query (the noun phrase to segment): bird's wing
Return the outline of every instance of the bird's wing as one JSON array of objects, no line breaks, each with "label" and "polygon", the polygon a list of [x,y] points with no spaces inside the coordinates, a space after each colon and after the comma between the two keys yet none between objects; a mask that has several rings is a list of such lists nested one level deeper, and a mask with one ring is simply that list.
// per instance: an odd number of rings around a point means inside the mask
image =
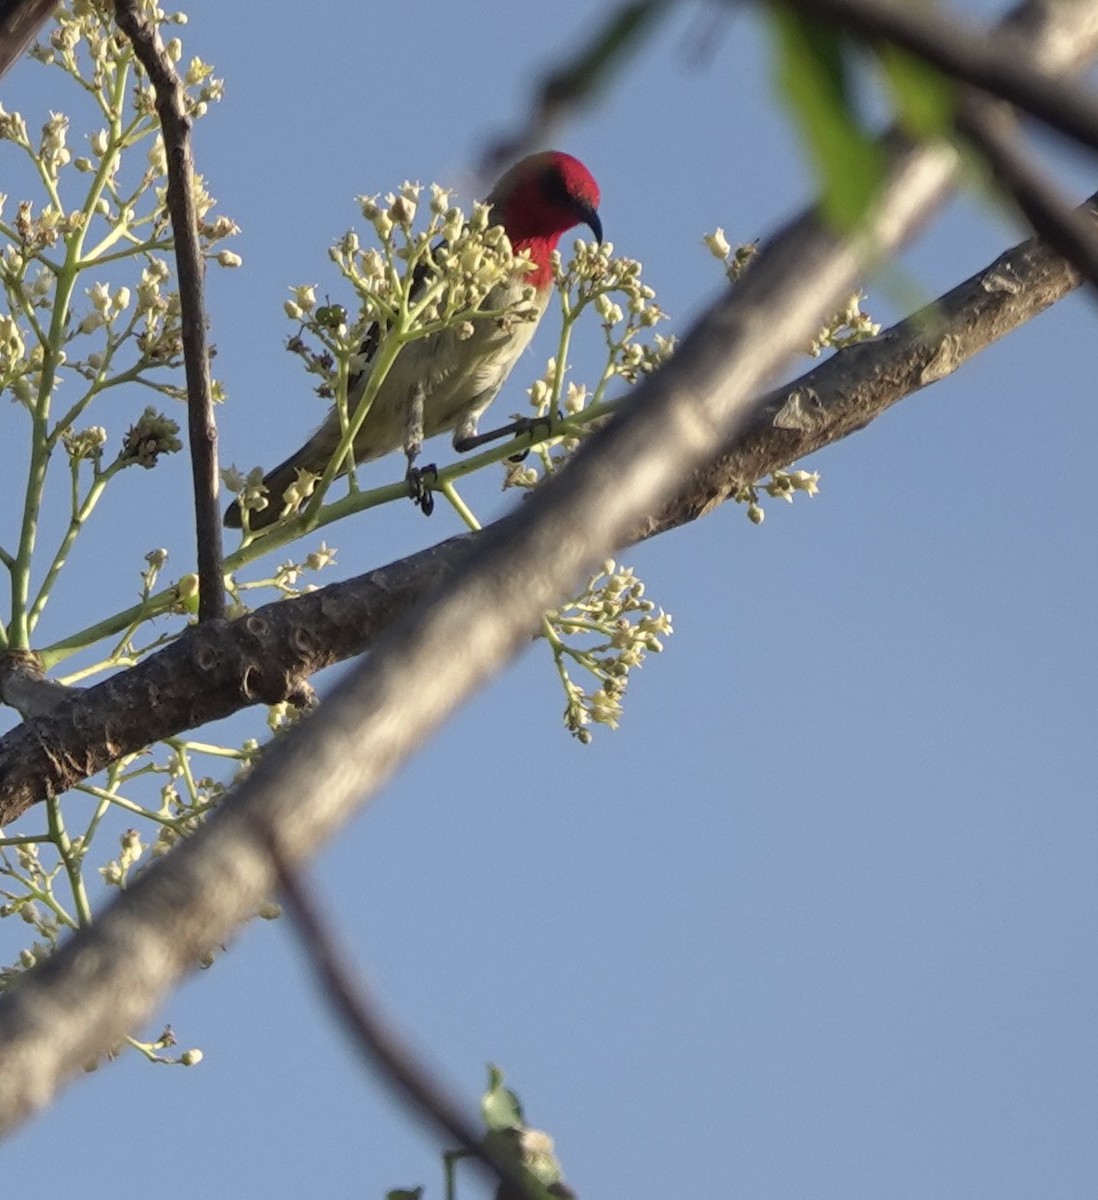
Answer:
[{"label": "bird's wing", "polygon": [[[370,366],[385,335],[388,331],[388,325],[375,320],[367,327],[358,351],[359,367],[348,379],[348,393],[353,397],[368,376]],[[409,295],[411,301],[415,302],[422,294],[433,268],[430,263],[420,260],[413,273],[412,284]],[[445,241],[440,241],[431,250],[432,256],[447,245]]]}]

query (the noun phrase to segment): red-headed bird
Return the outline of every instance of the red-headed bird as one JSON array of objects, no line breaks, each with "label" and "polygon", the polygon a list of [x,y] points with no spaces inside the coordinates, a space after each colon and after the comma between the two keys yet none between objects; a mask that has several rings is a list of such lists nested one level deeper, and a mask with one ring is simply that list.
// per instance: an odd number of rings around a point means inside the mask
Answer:
[{"label": "red-headed bird", "polygon": [[[356,465],[379,458],[404,445],[412,403],[422,402],[424,437],[453,429],[453,445],[459,453],[480,444],[478,422],[503,385],[530,340],[549,303],[553,285],[550,257],[563,233],[584,223],[601,243],[602,229],[598,213],[599,187],[582,162],[562,152],[550,151],[527,156],[508,170],[487,197],[491,223],[502,226],[516,255],[526,250],[534,266],[493,287],[483,302],[484,309],[505,310],[518,303],[532,286],[535,320],[511,321],[476,320],[471,336],[449,327],[408,344],[397,357],[380,388],[353,442]],[[299,468],[321,475],[340,442],[339,415],[335,408],[306,444],[263,478],[268,492],[268,507],[250,513],[250,525],[255,530],[276,522],[283,508],[283,492],[296,481]],[[352,417],[370,378],[370,357],[348,384],[348,411]],[[236,501],[226,510],[225,525],[240,528],[241,515]],[[364,344],[364,353],[373,353],[380,339],[375,332]]]}]

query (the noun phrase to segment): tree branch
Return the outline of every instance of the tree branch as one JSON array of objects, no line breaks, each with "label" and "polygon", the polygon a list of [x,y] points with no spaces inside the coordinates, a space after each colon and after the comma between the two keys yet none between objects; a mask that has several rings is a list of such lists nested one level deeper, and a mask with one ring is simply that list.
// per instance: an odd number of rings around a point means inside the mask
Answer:
[{"label": "tree branch", "polygon": [[460,1102],[447,1091],[396,1030],[390,1027],[372,1000],[363,982],[354,978],[306,887],[283,859],[275,843],[269,847],[279,883],[302,950],[337,1017],[344,1026],[351,1041],[368,1065],[379,1070],[383,1078],[411,1108],[414,1115],[434,1130],[443,1133],[483,1167],[515,1200],[543,1200],[549,1193],[518,1159],[504,1156],[491,1139],[485,1139]]},{"label": "tree branch", "polygon": [[535,88],[534,102],[524,126],[514,133],[498,137],[486,150],[479,167],[482,178],[494,179],[502,169],[546,142],[553,131],[605,87],[614,73],[652,31],[658,18],[670,11],[668,0],[626,0],[602,22],[580,49],[545,75]]},{"label": "tree branch", "polygon": [[[745,433],[759,412],[751,397],[771,373],[803,344],[881,253],[896,246],[944,195],[956,170],[957,156],[943,146],[892,152],[885,187],[863,230],[845,239],[806,215],[765,246],[738,288],[694,326],[679,355],[637,389],[630,404],[584,443],[566,468],[483,536],[444,588],[436,588],[379,639],[371,655],[335,687],[322,712],[273,743],[252,772],[198,832],[135,880],[92,926],[83,929],[0,998],[0,1131],[10,1129],[48,1099],[90,1057],[135,1028],[208,947],[221,943],[272,892],[276,880],[268,849],[273,839],[291,869],[315,853],[463,699],[517,652],[537,617],[564,594],[579,574],[633,536],[644,513],[661,510],[687,473],[700,472],[717,447]],[[814,409],[808,397],[777,414],[799,429]],[[1068,8],[1048,14],[1048,36],[1059,33]]]},{"label": "tree branch", "polygon": [[[1098,99],[1085,89],[1046,72],[1051,56],[1063,63],[1066,48],[1045,41],[1043,51],[1036,52],[1029,38],[1031,22],[1043,20],[1039,5],[1026,5],[992,34],[964,26],[954,14],[946,15],[902,0],[781,0],[789,6],[832,23],[864,39],[889,41],[941,70],[945,74],[1005,100],[1089,148],[1098,150]],[[1043,0],[1049,9],[1065,3],[1077,17],[1074,36],[1090,41],[1098,30],[1098,6],[1071,0]]]},{"label": "tree branch", "polygon": [[[430,589],[450,578],[483,534],[463,535],[355,578],[291,600],[273,602],[231,623],[217,622],[188,630],[180,640],[142,663],[74,696],[0,738],[0,827],[37,802],[60,793],[130,752],[258,703],[274,703],[287,698],[302,680],[324,667],[367,651],[380,633]],[[712,466],[698,472],[663,511],[640,520],[629,540],[651,537],[701,517],[759,479],[861,429],[897,402],[943,377],[1080,286],[1079,272],[1044,243],[1031,238],[937,300],[869,341],[843,350],[799,378],[759,398],[748,427]],[[1078,210],[1093,222],[1092,209]]]},{"label": "tree branch", "polygon": [[1086,213],[1073,207],[1024,149],[1010,110],[989,101],[983,94],[972,92],[963,99],[956,120],[958,130],[985,160],[994,177],[1034,230],[1054,249],[1075,264],[1092,286],[1098,288],[1098,228]]},{"label": "tree branch", "polygon": [[136,0],[115,0],[116,21],[131,43],[154,88],[167,162],[167,205],[172,225],[180,295],[182,339],[188,398],[188,426],[196,515],[197,563],[199,579],[199,619],[203,621],[224,616],[225,604],[216,425],[211,389],[204,303],[204,274],[194,197],[194,169],[191,141],[192,120],[186,111],[184,86],[165,50],[158,28],[144,16]]},{"label": "tree branch", "polygon": [[488,530],[444,587],[434,589],[379,638],[371,654],[332,691],[321,712],[271,744],[248,777],[197,832],[134,881],[95,922],[18,980],[0,1000],[0,1131],[13,1128],[93,1055],[136,1027],[180,976],[254,912],[276,883],[268,847],[274,840],[291,870],[317,850],[464,698],[520,649],[542,612],[562,597],[582,571],[625,541],[643,514],[665,504],[685,471],[697,470],[750,417],[752,392],[823,322],[872,259],[899,241],[944,193],[957,161],[948,149],[928,148],[899,154],[871,227],[846,240],[806,215],[762,249],[744,281],[691,331],[680,354],[637,390],[630,404],[586,441],[563,471],[534,492],[526,504]]}]

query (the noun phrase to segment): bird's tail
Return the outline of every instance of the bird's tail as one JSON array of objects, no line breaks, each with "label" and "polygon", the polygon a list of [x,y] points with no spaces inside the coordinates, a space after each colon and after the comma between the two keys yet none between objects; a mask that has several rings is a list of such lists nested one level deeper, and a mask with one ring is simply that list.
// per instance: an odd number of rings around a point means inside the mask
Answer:
[{"label": "bird's tail", "polygon": [[[322,473],[335,450],[338,439],[338,431],[334,442],[326,424],[300,449],[264,476],[263,483],[267,490],[267,507],[260,510],[253,509],[250,513],[250,528],[255,531],[273,524],[281,517],[285,502],[283,497],[287,488],[296,483],[299,470],[308,470],[318,474]],[[242,518],[238,501],[234,500],[225,512],[224,525],[229,528],[241,528]]]}]

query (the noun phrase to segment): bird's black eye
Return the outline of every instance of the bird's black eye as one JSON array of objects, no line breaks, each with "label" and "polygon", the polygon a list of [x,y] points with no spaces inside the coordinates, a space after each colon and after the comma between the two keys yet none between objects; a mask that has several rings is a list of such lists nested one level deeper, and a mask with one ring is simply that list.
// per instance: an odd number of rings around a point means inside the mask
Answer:
[{"label": "bird's black eye", "polygon": [[555,206],[568,210],[574,208],[577,202],[577,198],[569,192],[562,174],[556,167],[549,167],[545,171],[540,182],[540,189],[544,198]]}]

